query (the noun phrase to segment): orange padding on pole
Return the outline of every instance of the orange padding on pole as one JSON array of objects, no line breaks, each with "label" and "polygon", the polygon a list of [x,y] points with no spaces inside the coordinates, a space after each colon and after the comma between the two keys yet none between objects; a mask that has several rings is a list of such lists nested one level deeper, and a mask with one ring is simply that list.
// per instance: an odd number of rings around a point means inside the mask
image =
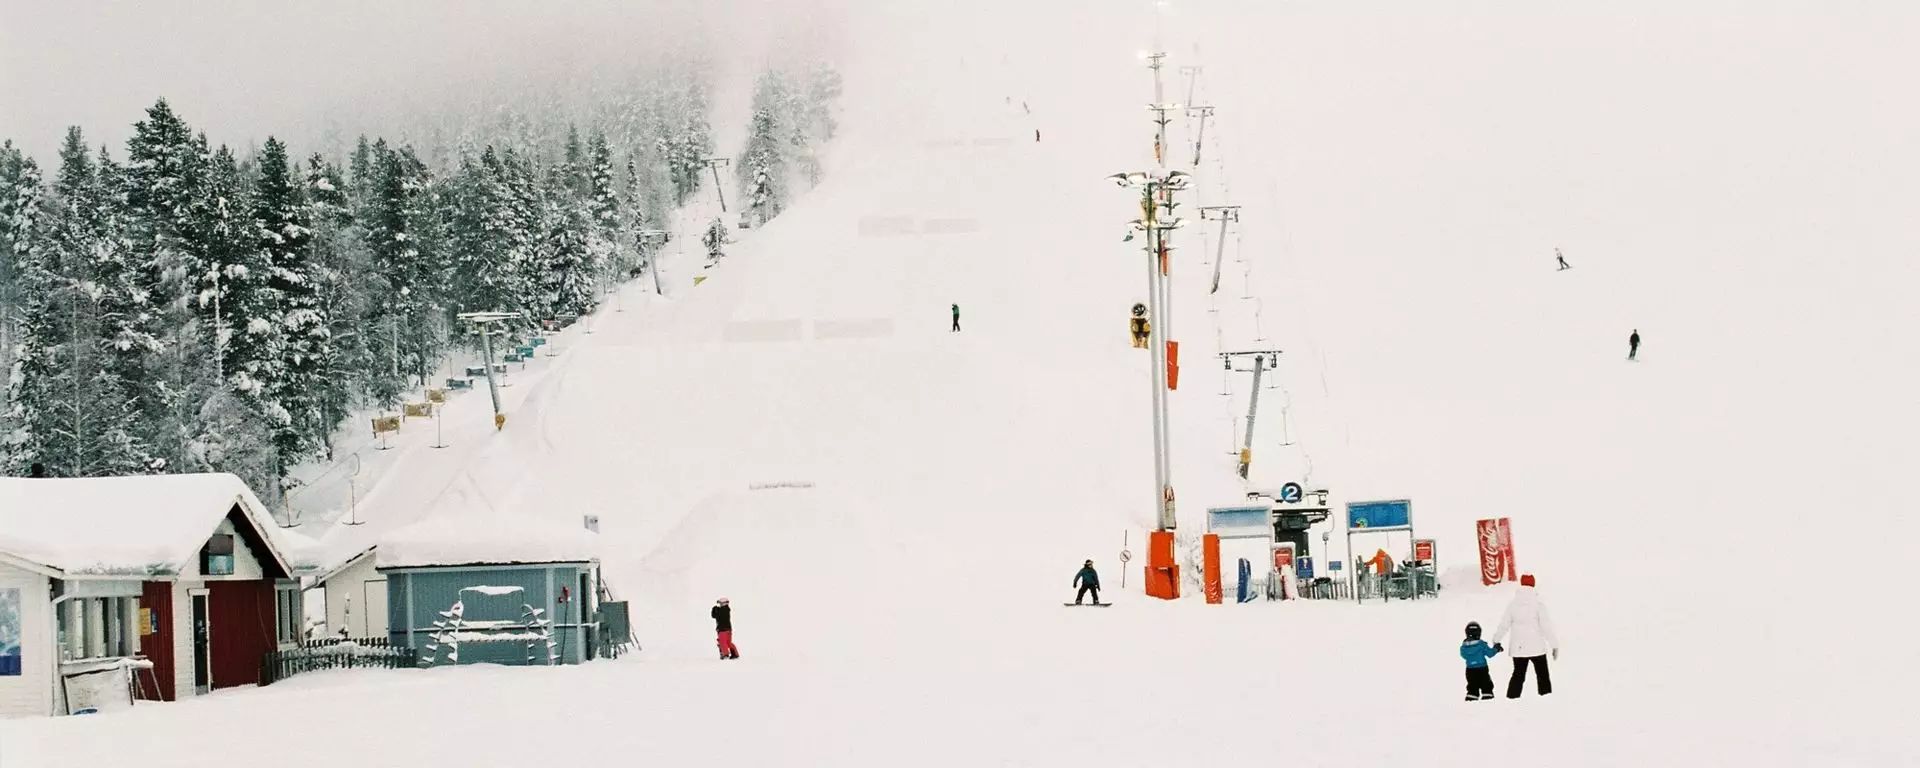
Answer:
[{"label": "orange padding on pole", "polygon": [[1208,604],[1221,604],[1223,600],[1220,567],[1220,543],[1218,534],[1204,534],[1203,539],[1203,587],[1205,599]]},{"label": "orange padding on pole", "polygon": [[1145,570],[1145,589],[1149,596],[1164,599],[1176,599],[1179,595],[1179,569],[1174,560],[1174,536],[1171,530],[1150,532],[1147,563]]},{"label": "orange padding on pole", "polygon": [[1167,348],[1167,382],[1169,390],[1177,390],[1178,376],[1179,371],[1178,356],[1179,342],[1170,340],[1166,342]]}]

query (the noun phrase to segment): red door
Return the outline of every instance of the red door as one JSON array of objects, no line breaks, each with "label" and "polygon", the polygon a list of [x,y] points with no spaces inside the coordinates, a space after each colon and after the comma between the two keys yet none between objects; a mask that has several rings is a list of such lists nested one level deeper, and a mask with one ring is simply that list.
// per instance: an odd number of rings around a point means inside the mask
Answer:
[{"label": "red door", "polygon": [[276,615],[274,586],[272,580],[208,581],[209,593],[210,645],[212,684],[214,689],[258,684],[265,655],[276,647]]},{"label": "red door", "polygon": [[172,582],[145,582],[139,602],[140,608],[151,615],[154,632],[140,637],[139,646],[141,651],[154,665],[150,680],[144,671],[137,674],[137,687],[140,697],[151,700],[175,701],[175,670],[172,613]]}]

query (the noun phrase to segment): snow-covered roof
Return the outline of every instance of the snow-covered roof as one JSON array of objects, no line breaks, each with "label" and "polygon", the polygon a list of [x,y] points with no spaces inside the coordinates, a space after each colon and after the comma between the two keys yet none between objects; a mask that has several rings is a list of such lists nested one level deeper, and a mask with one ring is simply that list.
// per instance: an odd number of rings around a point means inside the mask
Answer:
[{"label": "snow-covered roof", "polygon": [[252,528],[240,532],[264,562],[276,564],[282,574],[291,572],[279,545],[271,516],[247,485],[233,474],[189,474],[67,479],[0,478],[0,551],[69,576],[170,576],[181,572],[193,564],[205,543],[236,506],[242,512],[236,517]]},{"label": "snow-covered roof", "polygon": [[515,564],[596,562],[599,558],[599,537],[576,522],[571,525],[537,517],[488,513],[440,514],[388,534],[379,541],[375,555],[378,569],[486,564]]}]

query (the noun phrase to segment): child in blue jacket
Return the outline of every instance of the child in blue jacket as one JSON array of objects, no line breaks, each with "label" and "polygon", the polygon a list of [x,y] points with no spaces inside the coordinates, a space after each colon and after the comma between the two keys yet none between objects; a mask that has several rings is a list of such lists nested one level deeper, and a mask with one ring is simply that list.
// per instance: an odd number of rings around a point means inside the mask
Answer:
[{"label": "child in blue jacket", "polygon": [[1481,626],[1476,622],[1469,622],[1465,628],[1466,638],[1460,646],[1460,654],[1466,663],[1466,676],[1467,686],[1465,701],[1487,700],[1493,698],[1493,684],[1488,668],[1488,660],[1505,649],[1498,643],[1490,645],[1481,639]]}]

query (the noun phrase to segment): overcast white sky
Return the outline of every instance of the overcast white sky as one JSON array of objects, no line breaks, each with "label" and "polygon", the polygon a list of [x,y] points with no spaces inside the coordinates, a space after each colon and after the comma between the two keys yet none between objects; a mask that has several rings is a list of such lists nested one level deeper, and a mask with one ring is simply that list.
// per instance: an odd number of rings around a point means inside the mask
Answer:
[{"label": "overcast white sky", "polygon": [[136,3],[0,0],[0,134],[45,159],[68,125],[81,124],[93,142],[120,145],[144,108],[163,95],[216,142],[244,146],[274,132],[297,143],[313,138],[331,121],[351,130],[367,129],[369,117],[418,100],[445,98],[475,84],[501,78],[579,76],[597,66],[641,61],[668,41],[707,34],[726,67],[749,70],[772,54],[837,47],[837,0],[443,0],[291,2],[284,0],[158,0]]}]

